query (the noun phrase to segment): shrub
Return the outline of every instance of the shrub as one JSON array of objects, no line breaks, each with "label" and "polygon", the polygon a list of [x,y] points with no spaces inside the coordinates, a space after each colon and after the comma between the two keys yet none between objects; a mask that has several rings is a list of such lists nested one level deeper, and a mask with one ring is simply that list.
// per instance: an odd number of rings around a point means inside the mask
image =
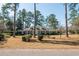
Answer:
[{"label": "shrub", "polygon": [[33,36],[29,34],[30,35],[25,35],[22,37],[22,41],[29,42],[30,42],[30,38]]},{"label": "shrub", "polygon": [[74,34],[79,34],[79,30],[69,30],[69,33]]},{"label": "shrub", "polygon": [[6,38],[10,38],[10,35],[5,35]]},{"label": "shrub", "polygon": [[72,34],[75,34],[75,31],[74,30],[70,30],[68,31]]},{"label": "shrub", "polygon": [[13,34],[13,32],[9,30],[6,31],[6,29],[3,34],[6,35],[12,36]]},{"label": "shrub", "polygon": [[24,31],[20,30],[16,31],[15,35],[24,35]]},{"label": "shrub", "polygon": [[24,35],[22,38],[22,41],[26,41],[26,37]]},{"label": "shrub", "polygon": [[79,34],[79,30],[76,30],[76,33]]},{"label": "shrub", "polygon": [[38,35],[38,40],[41,41],[42,41],[43,37],[43,35]]},{"label": "shrub", "polygon": [[39,34],[37,35],[41,34],[39,35],[58,35],[63,33],[59,31],[46,31],[46,34],[45,31],[41,31],[37,33]]},{"label": "shrub", "polygon": [[10,33],[3,33],[3,34],[5,37],[6,38],[10,38]]},{"label": "shrub", "polygon": [[5,36],[4,35],[0,33],[0,41],[5,41]]},{"label": "shrub", "polygon": [[[20,35],[24,35],[24,32],[20,31],[16,31],[15,34],[15,35],[19,36]],[[13,36],[13,32],[10,32],[10,36]]]}]

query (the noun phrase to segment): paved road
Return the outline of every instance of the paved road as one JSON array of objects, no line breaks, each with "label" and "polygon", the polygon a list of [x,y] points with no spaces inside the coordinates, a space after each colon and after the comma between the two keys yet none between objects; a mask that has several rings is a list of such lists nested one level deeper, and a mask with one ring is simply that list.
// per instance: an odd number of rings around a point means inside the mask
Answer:
[{"label": "paved road", "polygon": [[0,56],[79,56],[79,49],[0,49]]}]

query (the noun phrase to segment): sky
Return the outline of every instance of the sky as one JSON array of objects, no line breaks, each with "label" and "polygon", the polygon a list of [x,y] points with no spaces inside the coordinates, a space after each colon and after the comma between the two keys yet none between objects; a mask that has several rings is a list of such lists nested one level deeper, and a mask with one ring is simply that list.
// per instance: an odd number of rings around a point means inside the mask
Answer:
[{"label": "sky", "polygon": [[[57,19],[58,19],[60,25],[65,26],[64,12],[64,5],[61,3],[37,3],[36,7],[38,7],[36,9],[42,12],[40,13],[43,14],[45,18],[51,14],[55,14]],[[27,10],[25,11],[32,11],[33,13],[34,9],[33,7],[34,7],[33,3],[20,3],[19,7],[19,11],[20,10],[24,8]],[[0,10],[2,5],[3,4],[0,4]]]}]

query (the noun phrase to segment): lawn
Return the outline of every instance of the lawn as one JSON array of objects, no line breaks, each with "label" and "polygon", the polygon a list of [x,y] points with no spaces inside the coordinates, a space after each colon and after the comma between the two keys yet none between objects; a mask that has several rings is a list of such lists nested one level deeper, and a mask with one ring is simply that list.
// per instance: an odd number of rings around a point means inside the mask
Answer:
[{"label": "lawn", "polygon": [[46,36],[44,37],[42,42],[38,41],[38,39],[36,38],[31,38],[31,42],[23,42],[21,36],[16,36],[15,38],[11,37],[9,38],[5,38],[8,40],[4,42],[0,42],[0,48],[23,48],[21,49],[29,48],[33,48],[38,49],[36,48],[43,49],[62,49],[60,48],[65,49],[63,48],[67,49],[71,48],[72,49],[79,48],[79,35],[70,35],[69,38],[66,38],[65,35],[61,35],[61,39],[59,35],[51,35],[50,37]]}]

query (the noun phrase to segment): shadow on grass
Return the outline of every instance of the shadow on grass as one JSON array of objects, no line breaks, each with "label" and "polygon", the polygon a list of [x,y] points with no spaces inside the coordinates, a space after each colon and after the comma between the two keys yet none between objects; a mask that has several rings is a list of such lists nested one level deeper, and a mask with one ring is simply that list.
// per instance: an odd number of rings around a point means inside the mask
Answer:
[{"label": "shadow on grass", "polygon": [[63,41],[51,40],[44,40],[40,42],[45,43],[57,44],[69,45],[75,46],[79,45],[79,41],[78,40],[76,41]]},{"label": "shadow on grass", "polygon": [[35,42],[40,43],[45,43],[58,44],[67,45],[78,46],[79,44],[79,40],[71,41],[73,40],[68,41],[70,40],[65,41],[61,40],[60,41],[58,40],[44,40],[40,41],[34,40],[30,40],[30,42],[37,43]]}]

